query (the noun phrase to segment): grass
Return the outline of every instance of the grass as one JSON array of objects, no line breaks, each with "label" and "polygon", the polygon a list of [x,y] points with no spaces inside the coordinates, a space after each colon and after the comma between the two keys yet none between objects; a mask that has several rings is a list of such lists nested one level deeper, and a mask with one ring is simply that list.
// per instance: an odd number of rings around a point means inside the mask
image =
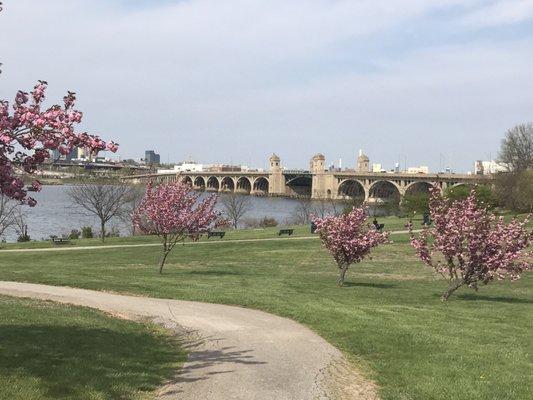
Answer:
[{"label": "grass", "polygon": [[463,288],[444,305],[439,298],[446,285],[416,259],[405,235],[394,235],[394,244],[382,246],[374,251],[373,258],[349,270],[347,287],[335,287],[336,269],[330,257],[316,240],[293,241],[230,242],[232,237],[275,236],[275,230],[237,232],[226,241],[204,246],[178,246],[171,254],[162,277],[154,271],[160,248],[154,247],[88,250],[45,253],[0,253],[0,279],[82,287],[151,296],[233,304],[263,310],[291,318],[310,327],[342,351],[379,385],[382,399],[526,400],[533,396],[533,343],[532,339],[533,278],[526,274],[521,281],[511,284],[507,282],[484,287],[477,293]]},{"label": "grass", "polygon": [[[113,237],[107,238],[103,244],[100,238],[82,239],[71,240],[69,244],[56,245],[48,241],[32,241],[24,243],[0,243],[0,249],[37,248],[46,248],[62,246],[66,247],[71,246],[91,246],[114,245],[130,244],[153,243],[159,243],[159,239],[154,236],[132,236],[128,237]],[[280,228],[293,228],[295,236],[312,236],[310,232],[310,226],[304,225],[282,225],[272,228],[254,228],[234,230],[226,230],[226,234],[223,241],[230,240],[276,238]],[[386,229],[395,231],[404,230],[407,219],[403,219],[395,217],[383,217],[378,219],[380,223],[385,223]],[[216,238],[208,239],[204,236],[199,241],[217,241],[221,239]],[[415,220],[415,229],[421,225],[422,220]]]},{"label": "grass", "polygon": [[171,378],[185,357],[184,353],[164,330],[150,324],[141,324],[117,319],[87,308],[61,305],[50,302],[13,298],[0,296],[0,399],[5,400],[47,399],[92,400],[117,399],[149,399],[154,397],[154,391],[167,380]]}]

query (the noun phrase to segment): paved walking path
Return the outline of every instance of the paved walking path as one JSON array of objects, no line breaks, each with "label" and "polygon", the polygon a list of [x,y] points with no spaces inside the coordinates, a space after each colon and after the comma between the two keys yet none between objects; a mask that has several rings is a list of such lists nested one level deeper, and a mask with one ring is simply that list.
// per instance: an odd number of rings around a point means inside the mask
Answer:
[{"label": "paved walking path", "polygon": [[[142,243],[138,244],[128,244],[106,245],[84,246],[80,246],[58,245],[58,247],[34,248],[10,249],[0,249],[0,256],[2,253],[17,252],[42,252],[65,251],[90,250],[97,249],[129,248],[161,246],[161,243]],[[283,241],[314,240],[319,239],[317,235],[313,236],[302,236],[281,238],[277,237],[269,238],[241,239],[216,240],[210,241],[186,242],[183,245],[196,245],[228,243],[241,243],[254,242],[277,241]],[[410,233],[406,230],[394,231],[390,232],[390,235]],[[420,230],[413,230],[414,233],[420,232]]]},{"label": "paved walking path", "polygon": [[159,395],[161,399],[181,399],[224,400],[228,399],[257,400],[365,399],[377,399],[374,385],[364,380],[346,363],[338,350],[307,328],[291,320],[258,311],[237,307],[196,302],[128,296],[81,289],[34,284],[0,281],[0,294],[49,300],[90,307],[105,311],[119,317],[139,320],[147,318],[177,331],[184,338],[189,354],[188,360],[173,382],[161,389]]}]

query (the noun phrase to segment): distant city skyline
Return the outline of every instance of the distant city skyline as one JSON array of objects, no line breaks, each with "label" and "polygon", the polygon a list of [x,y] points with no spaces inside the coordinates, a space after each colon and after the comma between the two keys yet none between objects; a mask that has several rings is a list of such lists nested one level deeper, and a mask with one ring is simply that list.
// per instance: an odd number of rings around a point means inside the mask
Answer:
[{"label": "distant city skyline", "polygon": [[29,90],[39,78],[49,81],[49,102],[59,102],[68,89],[78,92],[78,108],[84,112],[84,129],[120,143],[120,158],[142,158],[146,149],[154,149],[165,163],[191,158],[206,163],[242,164],[267,168],[269,154],[277,153],[287,168],[306,168],[313,153],[324,153],[328,165],[342,159],[343,168],[355,165],[358,149],[363,149],[373,163],[380,163],[388,171],[397,162],[408,167],[426,165],[433,171],[448,167],[460,172],[472,170],[474,161],[495,159],[505,131],[516,124],[533,120],[533,0],[409,0],[394,2],[387,0],[338,1],[328,0],[263,1],[255,0],[126,1],[122,0],[6,0],[0,19],[0,62],[4,63],[0,77],[0,98],[12,101],[17,89]]}]

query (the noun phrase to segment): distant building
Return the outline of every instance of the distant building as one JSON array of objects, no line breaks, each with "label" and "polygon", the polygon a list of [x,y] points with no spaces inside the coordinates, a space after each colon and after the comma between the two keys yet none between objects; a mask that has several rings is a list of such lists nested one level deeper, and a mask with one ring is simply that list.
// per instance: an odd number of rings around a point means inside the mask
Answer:
[{"label": "distant building", "polygon": [[67,161],[80,160],[89,160],[91,155],[88,149],[78,147],[74,147],[67,155],[62,155],[57,148],[52,151],[52,156],[53,160]]},{"label": "distant building", "polygon": [[400,171],[400,164],[397,162],[395,165],[394,171],[395,173],[399,173]]},{"label": "distant building", "polygon": [[159,174],[178,173],[183,172],[203,172],[204,170],[204,165],[202,164],[198,164],[192,161],[188,161],[190,162],[182,162],[176,165],[171,169],[158,169],[157,172]]},{"label": "distant building", "polygon": [[215,164],[210,164],[212,165],[205,165],[203,170],[207,172],[239,172],[243,171],[242,166],[238,165]]},{"label": "distant building", "polygon": [[369,172],[369,157],[364,154],[363,153],[360,149],[359,154],[357,161],[357,169],[356,167],[357,172]]},{"label": "distant building", "polygon": [[159,165],[160,163],[160,155],[153,150],[146,150],[145,153],[145,161],[146,165]]},{"label": "distant building", "polygon": [[428,174],[429,172],[429,167],[427,166],[420,166],[418,167],[409,167],[407,171],[408,173],[413,174]]},{"label": "distant building", "polygon": [[376,164],[372,164],[372,172],[375,173],[381,173],[382,171],[382,164],[378,163]]},{"label": "distant building", "polygon": [[479,175],[484,175],[495,174],[499,172],[504,172],[508,171],[508,166],[503,163],[499,163],[493,160],[491,161],[487,161],[477,160],[474,165],[474,174]]}]

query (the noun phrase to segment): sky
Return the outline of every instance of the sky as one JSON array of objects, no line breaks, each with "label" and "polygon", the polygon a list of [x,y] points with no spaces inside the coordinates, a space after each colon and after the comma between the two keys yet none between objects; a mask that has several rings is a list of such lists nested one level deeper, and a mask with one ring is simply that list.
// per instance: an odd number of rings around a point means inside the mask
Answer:
[{"label": "sky", "polygon": [[448,166],[457,172],[471,170],[475,160],[495,158],[505,131],[518,123],[533,121],[533,0],[186,0],[3,0],[5,10],[0,13],[0,60],[3,64],[0,80],[0,99],[12,100],[17,90],[30,90],[38,79],[48,80],[50,105],[59,101],[68,89],[78,93],[78,108],[84,112],[83,129],[119,142],[121,158],[141,158],[148,148],[160,153],[163,163],[191,159],[204,163],[231,163],[266,168],[270,154],[277,153],[286,168],[306,168],[313,153],[323,153],[329,163],[353,168],[360,148],[375,162],[388,169],[399,161],[402,166],[428,165],[434,172]]}]

